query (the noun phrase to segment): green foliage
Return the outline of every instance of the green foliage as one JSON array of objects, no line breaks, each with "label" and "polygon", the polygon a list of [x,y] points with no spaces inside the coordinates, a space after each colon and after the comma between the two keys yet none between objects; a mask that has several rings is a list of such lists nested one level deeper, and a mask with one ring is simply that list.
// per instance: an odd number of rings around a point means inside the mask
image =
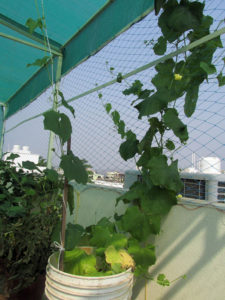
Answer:
[{"label": "green foliage", "polygon": [[62,105],[69,110],[72,114],[75,119],[75,111],[73,107],[67,103],[67,102],[64,97],[63,93],[59,90],[58,89],[58,93],[61,98],[62,102]]},{"label": "green foliage", "polygon": [[33,18],[28,18],[25,25],[28,27],[30,33],[32,34],[35,30],[37,28],[38,28],[42,29],[44,26],[44,25],[41,18],[36,19],[38,20],[31,19]]},{"label": "green foliage", "polygon": [[41,59],[37,59],[32,63],[27,64],[27,67],[34,66],[38,66],[40,67],[45,66],[50,58],[49,56],[45,56]]},{"label": "green foliage", "polygon": [[64,113],[60,113],[56,111],[51,110],[44,113],[44,129],[52,131],[57,135],[58,135],[62,144],[66,144],[65,143],[70,137],[72,132],[72,128],[71,123],[68,117]]},{"label": "green foliage", "polygon": [[170,283],[168,279],[165,278],[167,277],[163,274],[159,274],[157,278],[157,282],[159,285],[166,286],[170,286]]},{"label": "green foliage", "polygon": [[[149,125],[139,140],[134,132],[126,128],[126,124],[121,119],[118,111],[113,111],[110,102],[105,107],[122,139],[119,151],[121,156],[125,160],[135,158],[141,174],[141,180],[134,183],[129,190],[117,199],[117,205],[120,200],[129,205],[122,216],[114,215],[118,233],[125,235],[127,243],[123,245],[135,261],[135,275],[146,275],[150,265],[154,264],[156,259],[154,247],[149,242],[150,235],[160,233],[161,220],[177,202],[177,195],[182,189],[183,185],[179,175],[178,162],[173,156],[181,145],[185,145],[188,140],[188,132],[187,127],[179,116],[176,106],[178,99],[180,104],[182,100],[186,117],[191,117],[196,108],[200,86],[212,74],[218,72],[212,62],[213,56],[217,48],[222,46],[221,39],[217,37],[173,58],[168,59],[155,66],[156,73],[151,80],[154,89],[144,89],[143,83],[137,79],[122,93],[126,96],[133,97],[131,104],[139,113],[139,118],[145,117]],[[212,18],[203,14],[204,4],[197,1],[179,0],[155,0],[155,11],[157,15],[162,8],[164,10],[157,21],[162,33],[156,43],[146,41],[145,44],[151,44],[156,55],[163,55],[166,51],[168,44],[172,43],[178,49],[187,44],[187,40],[191,43],[210,33],[210,27],[213,22]],[[103,253],[106,246],[108,246],[107,254],[112,265],[119,269],[121,264],[118,249],[108,243],[114,234],[106,228],[97,228],[95,234],[95,245],[104,247],[98,253]],[[158,283],[164,286],[171,284],[163,273],[156,278]],[[225,85],[225,80],[222,71],[217,77],[219,86]]]},{"label": "green foliage", "polygon": [[83,163],[82,160],[81,160],[70,151],[68,154],[64,155],[61,157],[60,168],[62,168],[64,172],[65,176],[68,180],[68,181],[73,180],[74,180],[78,183],[86,184],[88,180],[88,175],[85,168]]},{"label": "green foliage", "polygon": [[52,251],[50,246],[51,242],[51,237],[54,227],[60,219],[61,204],[62,198],[61,194],[62,184],[61,180],[55,181],[50,180],[44,172],[34,173],[27,173],[20,169],[17,170],[12,161],[12,155],[5,161],[0,160],[0,256],[0,273],[6,278],[5,289],[10,295],[19,291],[36,280],[39,275],[45,272],[48,257]]},{"label": "green foliage", "polygon": [[167,42],[165,38],[161,36],[162,37],[159,37],[158,41],[154,46],[153,48],[156,55],[162,55],[166,52],[167,46]]},{"label": "green foliage", "polygon": [[221,86],[225,85],[225,75],[224,77],[221,71],[217,77],[218,82],[219,86]]},{"label": "green foliage", "polygon": [[166,127],[171,128],[174,133],[180,140],[182,142],[184,142],[188,140],[188,137],[187,126],[183,124],[181,120],[179,119],[177,110],[174,108],[168,108],[165,113],[163,117],[163,121],[164,121]]},{"label": "green foliage", "polygon": [[[151,80],[152,87],[146,89],[140,80],[136,80],[122,93],[131,98],[131,106],[137,110],[140,119],[144,117],[148,123],[148,127],[140,139],[132,130],[127,129],[117,110],[113,110],[110,102],[104,105],[107,113],[112,119],[122,140],[119,150],[121,157],[126,161],[132,158],[137,159],[137,165],[141,173],[141,180],[134,183],[126,193],[117,199],[117,203],[121,200],[129,205],[122,216],[115,215],[115,222],[111,222],[106,218],[101,219],[97,224],[84,229],[78,225],[69,224],[66,234],[66,249],[71,251],[65,251],[65,271],[74,274],[88,276],[101,276],[115,274],[132,267],[136,276],[147,275],[149,267],[154,264],[156,259],[154,246],[149,242],[149,237],[160,233],[161,220],[177,202],[177,195],[181,190],[183,186],[178,169],[178,161],[172,157],[179,147],[188,141],[188,131],[176,108],[177,101],[183,101],[184,112],[187,117],[191,117],[196,108],[200,85],[212,74],[218,72],[212,62],[213,56],[217,48],[222,46],[221,39],[217,37],[173,58],[168,59],[154,66],[156,73]],[[171,42],[178,49],[188,42],[192,43],[210,33],[210,27],[213,22],[212,18],[203,14],[204,4],[197,1],[179,0],[155,0],[155,13],[158,14],[163,9],[158,21],[162,34],[154,45],[152,41],[146,41],[146,45],[152,45],[156,55],[164,55]],[[60,165],[67,180],[74,180],[85,185],[88,179],[84,162],[68,150],[67,154],[62,153]],[[57,111],[50,111],[45,113],[44,127],[58,135],[63,148],[64,143],[70,139],[72,130],[69,118]],[[74,110],[65,100],[61,91],[55,91],[61,97],[62,105],[74,115]],[[157,281],[160,285],[168,286],[170,283],[163,273],[158,275]],[[89,254],[76,247],[83,244],[93,246],[93,253]],[[6,203],[4,208],[12,217],[14,214],[23,215],[24,211],[20,209],[9,210]],[[225,85],[225,80],[221,70],[217,77],[219,86]],[[34,187],[28,187],[25,192],[30,196],[36,193]],[[120,83],[123,79],[122,73],[118,73],[116,80]],[[71,213],[73,210],[73,201],[68,200]],[[12,186],[8,181],[6,186],[10,193]],[[49,178],[53,183],[54,174],[49,174]],[[110,67],[109,72],[113,75],[114,68]],[[99,100],[104,96],[99,92]],[[0,195],[0,201],[5,198]],[[31,27],[36,28],[33,22]],[[14,200],[19,203],[20,199]]]}]

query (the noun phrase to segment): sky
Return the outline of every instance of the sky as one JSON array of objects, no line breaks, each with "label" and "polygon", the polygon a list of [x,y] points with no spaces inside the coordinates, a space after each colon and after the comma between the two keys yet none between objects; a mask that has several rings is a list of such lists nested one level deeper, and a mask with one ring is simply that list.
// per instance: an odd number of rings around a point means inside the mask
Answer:
[{"label": "sky", "polygon": [[[100,101],[96,92],[70,103],[75,107],[76,117],[73,121],[72,149],[76,155],[87,160],[97,172],[105,173],[107,171],[119,171],[123,172],[128,169],[135,169],[135,160],[123,161],[118,152],[121,140],[110,118],[104,110],[103,104],[108,102],[112,103],[113,108],[119,111],[128,128],[133,130],[140,139],[146,130],[146,119],[137,120],[137,112],[129,105],[134,98],[122,96],[122,91],[136,79],[141,80],[147,88],[152,88],[151,80],[155,73],[154,68],[135,75],[122,84],[115,84],[102,90],[102,99]],[[156,59],[151,46],[146,46],[145,41],[157,40],[160,35],[160,30],[157,26],[157,18],[152,13],[137,23],[110,43],[95,55],[91,57],[72,71],[61,80],[60,88],[67,100],[86,91],[111,80],[120,72],[125,74]],[[176,155],[179,160],[179,166],[183,168],[191,166],[192,152],[196,154],[197,161],[206,156],[216,156],[221,159],[222,167],[225,168],[224,148],[225,140],[225,121],[224,88],[218,88],[217,80],[213,78],[202,86],[195,114],[189,120],[184,116],[182,98],[178,104],[181,113],[183,122],[188,124],[190,138],[187,145],[180,150]],[[47,155],[49,133],[43,129],[43,117],[39,117],[20,126],[5,135],[4,151],[10,151],[15,143],[23,146],[29,146],[32,152],[46,157]],[[8,130],[23,120],[43,112],[52,106],[51,88],[49,89],[30,105],[10,118],[6,123],[6,130]],[[214,17],[215,21],[214,28],[225,17],[225,3],[221,0],[212,1],[206,0],[206,12]],[[223,66],[222,59],[225,55],[224,48],[216,53],[214,61],[219,71]],[[114,68],[113,74],[109,71],[110,67]],[[56,156],[53,160],[53,164],[57,164]],[[223,43],[225,46],[225,38],[223,37]],[[171,47],[168,52],[172,51]]]}]

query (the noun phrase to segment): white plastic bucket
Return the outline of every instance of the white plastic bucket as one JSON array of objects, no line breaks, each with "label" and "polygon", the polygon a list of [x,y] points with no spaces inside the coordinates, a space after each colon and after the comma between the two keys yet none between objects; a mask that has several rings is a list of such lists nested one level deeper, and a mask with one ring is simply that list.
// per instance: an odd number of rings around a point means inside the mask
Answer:
[{"label": "white plastic bucket", "polygon": [[106,300],[130,300],[132,295],[133,279],[133,275],[130,269],[124,272],[115,275],[100,277],[94,277],[78,276],[66,273],[63,272],[57,269],[57,263],[56,254],[53,254],[49,259],[47,269],[46,279],[45,292],[46,297],[50,300],[61,300],[88,299],[95,300],[99,299]]}]

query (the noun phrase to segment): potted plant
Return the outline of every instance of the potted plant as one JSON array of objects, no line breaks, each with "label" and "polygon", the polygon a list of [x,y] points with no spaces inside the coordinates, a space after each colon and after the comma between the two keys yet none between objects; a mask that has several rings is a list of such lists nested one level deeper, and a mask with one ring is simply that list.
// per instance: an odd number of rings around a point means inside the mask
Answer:
[{"label": "potted plant", "polygon": [[[177,202],[177,196],[182,189],[182,184],[178,169],[178,161],[173,158],[177,149],[186,144],[188,137],[187,127],[180,118],[176,107],[178,99],[184,102],[184,110],[186,117],[190,117],[194,113],[198,97],[199,87],[216,68],[212,64],[213,53],[222,45],[219,36],[189,49],[175,52],[169,57],[164,58],[155,66],[156,74],[151,80],[154,89],[144,88],[143,83],[136,79],[122,94],[135,97],[132,105],[138,112],[140,118],[146,118],[149,126],[141,139],[131,130],[127,129],[125,123],[121,118],[118,111],[113,111],[110,103],[105,104],[105,109],[112,119],[117,128],[118,132],[124,140],[119,149],[121,157],[125,160],[136,157],[138,167],[141,173],[141,180],[134,183],[127,192],[117,200],[129,204],[126,211],[122,216],[114,215],[114,222],[104,218],[96,224],[85,229],[78,225],[70,226],[67,231],[77,241],[65,250],[65,213],[68,190],[68,182],[73,179],[78,183],[85,184],[88,178],[87,173],[80,159],[71,152],[70,145],[70,140],[72,129],[68,116],[57,111],[50,111],[44,114],[44,123],[45,129],[51,130],[60,138],[61,150],[67,141],[67,153],[62,152],[60,166],[64,171],[65,178],[64,209],[59,253],[50,257],[47,269],[46,294],[49,299],[74,299],[81,297],[98,297],[98,299],[112,299],[110,298],[130,299],[133,279],[132,272],[137,276],[145,276],[149,278],[148,270],[151,265],[155,263],[155,251],[154,246],[150,241],[149,236],[159,234],[162,219]],[[186,0],[156,1],[156,14],[163,7],[158,23],[163,34],[154,45],[153,49],[156,55],[164,55],[168,44],[175,44],[176,50],[188,42],[192,43],[210,33],[212,18],[203,14],[204,4]],[[62,104],[74,114],[73,108],[67,104],[61,92],[55,91],[61,98]],[[160,274],[157,281],[164,286],[170,284],[164,275]],[[219,86],[225,81],[221,73],[218,77]],[[76,246],[91,246],[89,254],[85,249]],[[123,76],[119,73],[117,80],[121,82]],[[110,286],[109,282],[115,282],[114,287]],[[124,274],[125,280],[120,279]],[[101,93],[98,98],[103,98]],[[118,283],[124,283],[122,287]]]},{"label": "potted plant", "polygon": [[[18,155],[12,154],[5,160],[0,160],[0,279],[0,294],[6,298],[10,297],[10,299],[16,298],[19,292],[22,296],[22,291],[37,280],[41,281],[40,275],[44,282],[45,269],[47,264],[47,260],[52,251],[51,246],[51,237],[53,229],[59,220],[60,216],[61,200],[62,197],[61,192],[62,187],[60,181],[53,180],[49,171],[47,170],[43,172],[37,170],[39,168],[29,161],[23,163],[23,168],[14,166],[13,159]],[[37,173],[33,172],[27,173],[28,169],[36,169]],[[31,295],[35,295],[34,290]]]}]

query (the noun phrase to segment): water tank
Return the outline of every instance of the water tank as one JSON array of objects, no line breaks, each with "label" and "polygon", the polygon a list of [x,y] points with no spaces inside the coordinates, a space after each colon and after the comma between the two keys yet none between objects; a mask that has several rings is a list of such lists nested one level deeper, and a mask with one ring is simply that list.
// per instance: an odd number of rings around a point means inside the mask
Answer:
[{"label": "water tank", "polygon": [[23,146],[22,151],[22,153],[30,154],[31,152],[29,150],[29,146]]},{"label": "water tank", "polygon": [[200,164],[200,171],[203,173],[216,174],[220,174],[221,172],[221,160],[217,157],[205,157],[201,159]]},{"label": "water tank", "polygon": [[14,145],[12,151],[10,152],[15,153],[20,151],[20,145]]}]

